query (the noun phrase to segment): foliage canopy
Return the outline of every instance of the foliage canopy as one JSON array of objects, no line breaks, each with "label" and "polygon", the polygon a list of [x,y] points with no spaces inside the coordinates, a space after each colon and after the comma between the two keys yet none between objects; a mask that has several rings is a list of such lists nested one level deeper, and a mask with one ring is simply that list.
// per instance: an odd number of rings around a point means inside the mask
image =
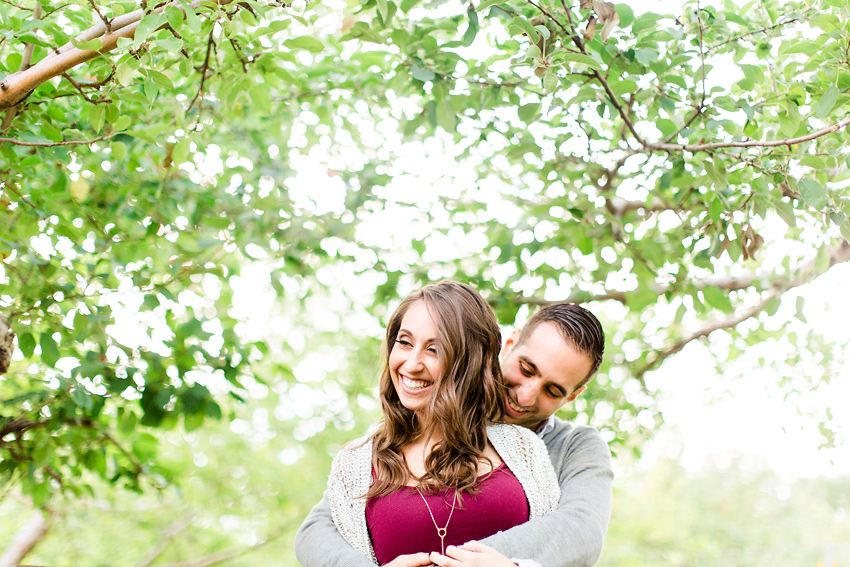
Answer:
[{"label": "foliage canopy", "polygon": [[[0,308],[18,339],[10,370],[0,378],[0,478],[21,484],[39,505],[55,490],[88,491],[92,477],[137,488],[142,477],[163,485],[176,474],[157,459],[157,431],[179,425],[191,431],[208,419],[231,415],[231,406],[254,390],[309,388],[328,398],[322,420],[347,428],[372,376],[346,376],[345,364],[325,383],[311,383],[295,371],[312,340],[340,350],[378,352],[373,338],[393,300],[426,280],[452,276],[480,287],[507,326],[542,302],[567,299],[590,304],[609,329],[609,352],[596,386],[576,411],[583,416],[595,409],[616,442],[630,447],[660,420],[645,377],[692,341],[725,335],[729,359],[756,343],[780,345],[790,360],[807,356],[820,367],[810,380],[829,379],[833,346],[785,327],[776,314],[785,293],[850,258],[849,130],[850,118],[850,12],[844,0],[687,3],[681,15],[638,13],[627,4],[555,0],[444,2],[375,0],[128,3],[1,1],[0,111],[5,111],[0,149]],[[267,266],[280,326],[257,326],[235,306],[256,265]]]}]

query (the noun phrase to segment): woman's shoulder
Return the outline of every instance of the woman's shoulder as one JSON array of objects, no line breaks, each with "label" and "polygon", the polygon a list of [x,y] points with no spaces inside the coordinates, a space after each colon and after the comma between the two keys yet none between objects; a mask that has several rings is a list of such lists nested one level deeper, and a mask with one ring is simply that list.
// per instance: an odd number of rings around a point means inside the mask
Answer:
[{"label": "woman's shoulder", "polygon": [[371,463],[373,436],[365,436],[353,440],[347,443],[339,450],[334,458],[333,468],[352,466],[362,466],[364,461]]},{"label": "woman's shoulder", "polygon": [[504,444],[508,443],[515,444],[529,444],[535,448],[543,447],[545,451],[545,446],[539,436],[531,430],[525,427],[504,423],[494,423],[487,426],[487,434],[490,441],[498,451],[497,444]]}]

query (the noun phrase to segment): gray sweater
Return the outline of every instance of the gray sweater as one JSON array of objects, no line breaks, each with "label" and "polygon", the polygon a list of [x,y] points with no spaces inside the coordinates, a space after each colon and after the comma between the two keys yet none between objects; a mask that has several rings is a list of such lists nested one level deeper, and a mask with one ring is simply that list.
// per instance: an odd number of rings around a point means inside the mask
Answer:
[{"label": "gray sweater", "polygon": [[[554,429],[543,435],[561,490],[561,497],[556,510],[526,523],[486,538],[482,542],[494,548],[506,556],[533,559],[545,567],[588,567],[596,563],[600,555],[611,511],[613,475],[609,449],[597,431],[589,427],[572,425],[556,418]],[[375,567],[366,557],[349,546],[335,528],[327,501],[323,498],[311,511],[299,529],[295,541],[296,557],[303,567]]]}]

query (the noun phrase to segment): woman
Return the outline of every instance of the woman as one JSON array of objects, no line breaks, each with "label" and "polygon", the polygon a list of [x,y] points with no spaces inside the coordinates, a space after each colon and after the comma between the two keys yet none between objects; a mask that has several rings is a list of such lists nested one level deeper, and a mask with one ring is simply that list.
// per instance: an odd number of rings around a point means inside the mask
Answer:
[{"label": "woman", "polygon": [[554,509],[561,494],[543,442],[527,428],[495,423],[504,415],[506,395],[499,364],[500,331],[493,311],[473,288],[452,280],[426,286],[403,301],[390,319],[387,329],[383,369],[379,384],[382,418],[375,433],[344,448],[335,458],[329,478],[327,496],[336,526],[348,543],[381,565],[408,554],[436,551],[443,554],[447,545],[459,545],[509,528]]}]

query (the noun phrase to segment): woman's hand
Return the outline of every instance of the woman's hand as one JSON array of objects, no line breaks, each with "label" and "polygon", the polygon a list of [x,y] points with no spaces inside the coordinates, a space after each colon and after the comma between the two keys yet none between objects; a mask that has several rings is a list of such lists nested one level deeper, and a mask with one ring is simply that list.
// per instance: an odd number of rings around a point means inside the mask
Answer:
[{"label": "woman's hand", "polygon": [[440,567],[517,567],[515,563],[494,549],[476,541],[470,541],[461,546],[447,546],[445,556],[435,552],[430,555],[431,561]]},{"label": "woman's hand", "polygon": [[388,563],[381,567],[427,567],[433,565],[428,553],[421,552],[416,554],[401,555],[397,557],[389,563]]}]

